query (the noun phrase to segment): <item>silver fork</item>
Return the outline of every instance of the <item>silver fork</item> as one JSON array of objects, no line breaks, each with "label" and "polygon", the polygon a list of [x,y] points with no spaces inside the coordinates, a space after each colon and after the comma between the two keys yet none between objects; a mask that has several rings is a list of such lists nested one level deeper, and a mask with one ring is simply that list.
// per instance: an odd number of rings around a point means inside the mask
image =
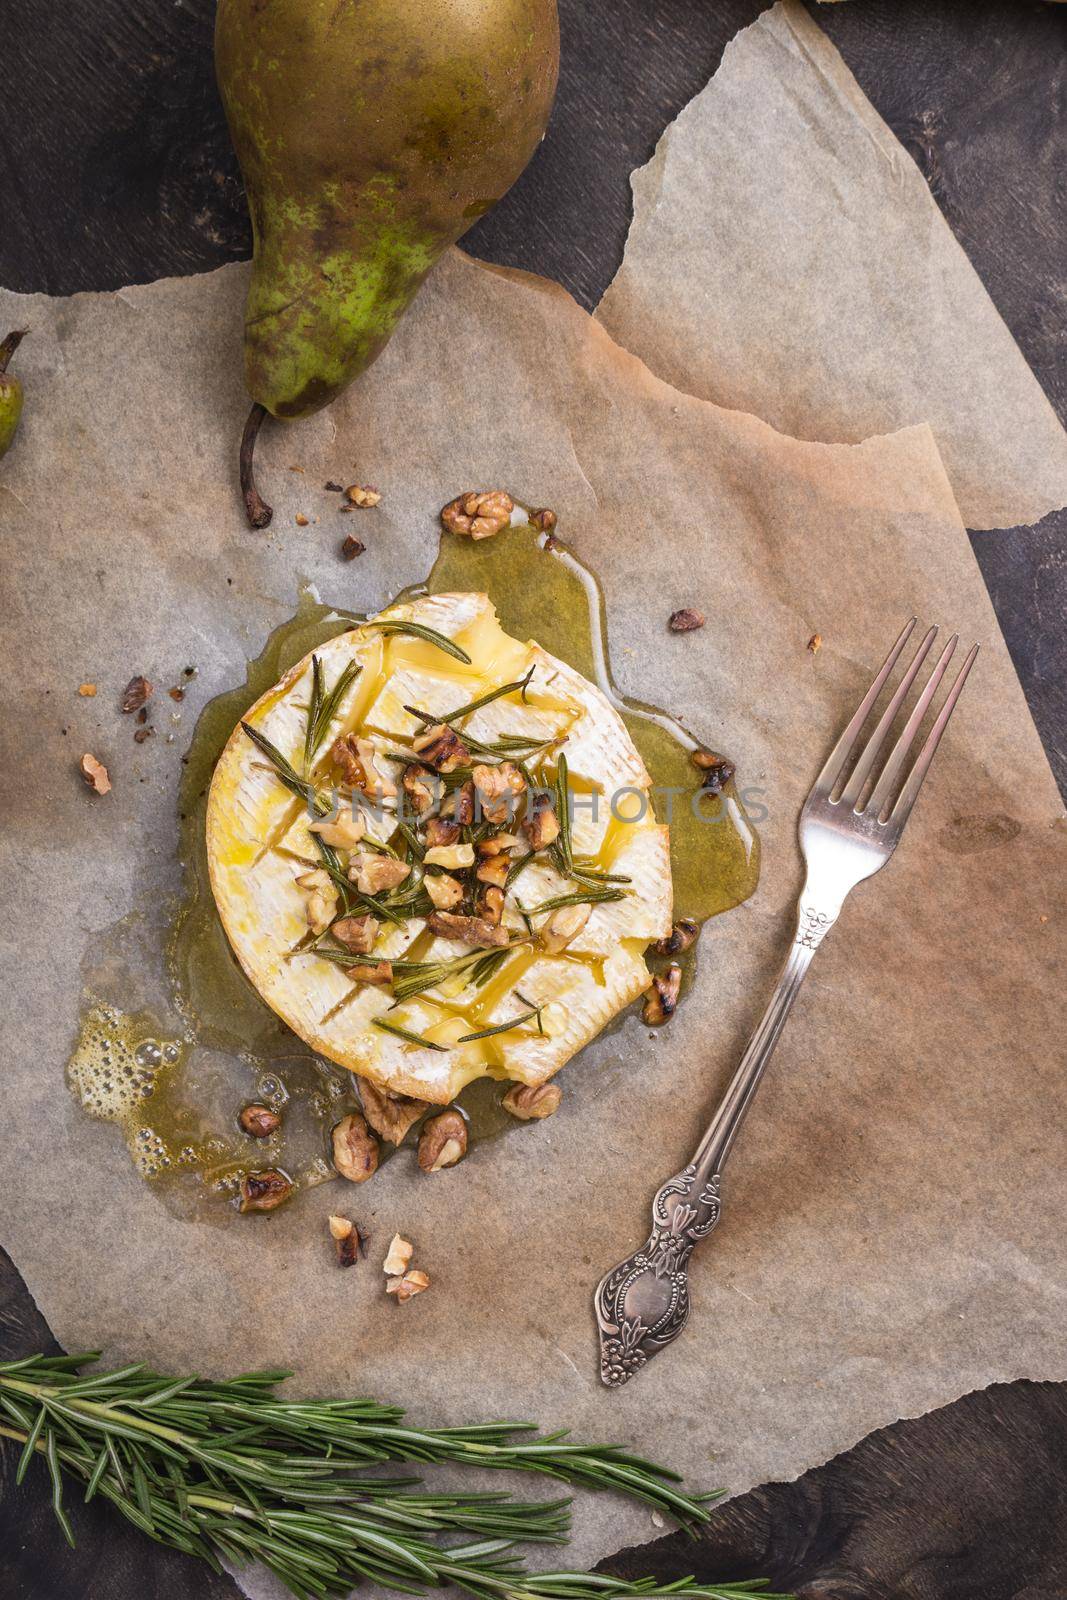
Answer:
[{"label": "silver fork", "polygon": [[621,1386],[680,1333],[689,1315],[687,1263],[695,1245],[710,1233],[720,1218],[720,1174],[817,948],[836,920],[849,891],[879,870],[892,855],[977,654],[977,643],[969,651],[905,778],[903,773],[914,742],[959,642],[957,634],[949,638],[879,773],[874,774],[890,731],[938,634],[931,626],[849,771],[861,734],[916,624],[914,617],[905,626],[857,710],[833,748],[802,809],[798,835],[808,874],[799,899],[796,936],[769,1005],[754,1033],[722,1101],[689,1164],[660,1188],[652,1204],[653,1228],[646,1245],[603,1277],[594,1297],[601,1346],[601,1377],[608,1386]]}]

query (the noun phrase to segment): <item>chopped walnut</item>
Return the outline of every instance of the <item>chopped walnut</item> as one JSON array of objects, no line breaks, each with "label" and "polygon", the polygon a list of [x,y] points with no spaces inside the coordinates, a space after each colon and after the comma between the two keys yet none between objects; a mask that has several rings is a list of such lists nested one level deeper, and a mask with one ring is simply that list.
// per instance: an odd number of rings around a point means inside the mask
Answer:
[{"label": "chopped walnut", "polygon": [[355,743],[357,754],[365,776],[365,781],[361,786],[368,795],[378,799],[395,798],[397,794],[396,785],[388,775],[382,773],[378,767],[376,759],[378,754],[371,740],[357,736]]},{"label": "chopped walnut", "polygon": [[671,963],[665,974],[653,976],[651,985],[647,993],[642,1013],[643,1022],[649,1026],[657,1026],[666,1022],[673,1014],[677,1006],[681,977],[681,967],[676,963]]},{"label": "chopped walnut", "polygon": [[340,548],[341,554],[344,559],[349,561],[353,560],[366,551],[366,546],[363,541],[350,534],[343,539]]},{"label": "chopped walnut", "polygon": [[357,1226],[348,1218],[332,1214],[328,1219],[329,1230],[335,1245],[339,1268],[346,1268],[356,1264],[365,1250],[365,1242]]},{"label": "chopped walnut", "polygon": [[502,852],[512,851],[520,847],[523,842],[519,835],[502,831],[479,841],[476,848],[480,855],[490,857]]},{"label": "chopped walnut", "polygon": [[329,890],[312,890],[307,898],[307,905],[306,909],[307,925],[315,936],[324,933],[338,913],[338,892],[331,882]]},{"label": "chopped walnut", "polygon": [[432,933],[444,938],[483,948],[502,948],[510,942],[508,931],[504,927],[490,925],[485,919],[439,911],[435,911],[427,918],[427,926]]},{"label": "chopped walnut", "polygon": [[676,955],[683,952],[693,944],[699,933],[699,925],[691,919],[681,919],[673,925],[669,935],[655,942],[652,947],[655,953],[662,956]]},{"label": "chopped walnut", "polygon": [[514,1084],[500,1102],[510,1114],[521,1120],[539,1120],[554,1114],[561,1102],[561,1090],[555,1083],[536,1085]]},{"label": "chopped walnut", "polygon": [[94,683],[87,682],[79,685],[78,692],[79,696],[84,697],[95,697],[97,693],[97,685]]},{"label": "chopped walnut", "polygon": [[818,633],[813,633],[809,639],[807,646],[808,651],[816,655],[822,646],[822,636]]},{"label": "chopped walnut", "polygon": [[362,1183],[372,1177],[378,1166],[379,1147],[377,1138],[371,1130],[365,1117],[358,1113],[350,1113],[334,1126],[331,1137],[333,1161],[335,1168],[341,1176],[355,1183]]},{"label": "chopped walnut", "polygon": [[466,843],[432,847],[425,852],[424,861],[425,865],[435,865],[450,869],[465,869],[473,865],[475,858],[474,846]]},{"label": "chopped walnut", "polygon": [[457,1164],[467,1152],[468,1134],[466,1121],[458,1110],[449,1109],[427,1120],[420,1134],[418,1145],[418,1165],[423,1172],[432,1173]]},{"label": "chopped walnut", "polygon": [[495,535],[508,525],[515,504],[505,491],[468,492],[459,496],[442,509],[441,520],[447,530],[477,540]]},{"label": "chopped walnut", "polygon": [[362,894],[377,894],[397,887],[410,876],[411,869],[410,864],[393,857],[372,852],[361,852],[350,860],[348,875]]},{"label": "chopped walnut", "polygon": [[394,1234],[383,1264],[383,1271],[390,1276],[401,1276],[408,1269],[413,1253],[413,1244],[398,1234]]},{"label": "chopped walnut", "polygon": [[347,916],[334,923],[331,929],[332,936],[346,949],[356,954],[365,954],[371,951],[377,938],[380,926],[378,920],[370,913],[357,916]]},{"label": "chopped walnut", "polygon": [[317,835],[326,844],[336,849],[351,850],[364,838],[365,826],[362,816],[353,814],[351,810],[339,809],[335,818],[320,818],[309,825],[309,831]]},{"label": "chopped walnut", "polygon": [[271,1136],[281,1125],[282,1120],[279,1114],[268,1107],[260,1104],[247,1104],[239,1114],[238,1121],[242,1131],[254,1138],[263,1139]]},{"label": "chopped walnut", "polygon": [[309,519],[302,513],[297,513],[294,519],[297,526],[305,527],[309,525]]},{"label": "chopped walnut", "polygon": [[672,632],[685,632],[698,630],[704,626],[706,622],[705,614],[690,608],[684,608],[675,611],[670,616],[668,626]]},{"label": "chopped walnut", "polygon": [[386,1292],[396,1296],[398,1303],[404,1303],[415,1295],[421,1293],[430,1286],[430,1278],[424,1271],[414,1270],[405,1274],[402,1278],[396,1277],[390,1279],[386,1287]]},{"label": "chopped walnut", "polygon": [[510,761],[505,761],[496,766],[476,765],[473,770],[473,779],[483,815],[487,820],[495,824],[507,822],[514,818],[517,806],[517,799],[526,789],[526,781],[518,767]]},{"label": "chopped walnut", "polygon": [[502,921],[505,898],[503,888],[495,886],[490,886],[485,889],[478,902],[478,915],[486,922],[492,926],[498,926]]},{"label": "chopped walnut", "polygon": [[147,739],[153,735],[155,729],[150,725],[137,728],[133,736],[135,743],[140,744],[144,743]]},{"label": "chopped walnut", "polygon": [[459,840],[461,832],[460,826],[455,822],[439,817],[431,817],[426,822],[424,831],[427,848],[451,845]]},{"label": "chopped walnut", "polygon": [[355,981],[376,986],[389,986],[393,980],[393,969],[390,961],[381,960],[374,962],[344,967],[345,975]]},{"label": "chopped walnut", "polygon": [[293,1192],[294,1185],[286,1174],[276,1169],[263,1169],[245,1175],[240,1182],[238,1209],[243,1213],[251,1211],[270,1211],[281,1205]]},{"label": "chopped walnut", "polygon": [[80,763],[80,773],[87,784],[97,795],[104,795],[112,789],[107,767],[90,754],[86,752],[82,757]]},{"label": "chopped walnut", "polygon": [[295,881],[300,887],[310,891],[314,889],[326,889],[332,886],[332,880],[324,868],[315,868],[297,875]]},{"label": "chopped walnut", "polygon": [[523,822],[522,826],[534,851],[545,849],[553,843],[559,835],[560,827],[558,819],[552,806],[546,800],[544,804],[538,804]]},{"label": "chopped walnut", "polygon": [[330,756],[340,769],[343,780],[349,787],[363,789],[367,783],[367,775],[357,749],[356,736],[349,734],[338,737],[331,748]]},{"label": "chopped walnut", "polygon": [[123,692],[121,699],[121,712],[126,713],[132,713],[141,709],[153,692],[153,684],[142,675],[137,675],[130,680]]},{"label": "chopped walnut", "polygon": [[461,902],[464,897],[464,889],[457,879],[447,874],[426,874],[423,879],[423,887],[437,910],[448,911]]},{"label": "chopped walnut", "polygon": [[412,1126],[428,1108],[428,1103],[413,1097],[396,1095],[380,1088],[369,1079],[358,1077],[357,1084],[365,1115],[372,1128],[385,1139],[396,1145],[401,1144]]},{"label": "chopped walnut", "polygon": [[[715,794],[720,793],[728,782],[735,776],[735,765],[724,758],[714,757],[709,760],[696,761],[696,753],[693,754],[694,763],[700,767],[704,774],[701,785],[702,790]],[[711,752],[698,752],[703,755],[711,755]]]},{"label": "chopped walnut", "polygon": [[364,485],[354,484],[347,487],[344,492],[349,503],[359,508],[371,508],[381,503],[382,495],[373,485]]},{"label": "chopped walnut", "polygon": [[403,772],[402,786],[409,805],[416,816],[421,816],[433,808],[436,800],[437,781],[432,770],[422,765],[408,765]]},{"label": "chopped walnut", "polygon": [[557,526],[558,520],[557,514],[549,508],[532,509],[529,518],[530,524],[541,531],[550,532]]},{"label": "chopped walnut", "polygon": [[475,811],[475,794],[473,782],[469,780],[459,788],[455,790],[449,800],[448,812],[456,824],[463,826],[468,826],[473,822]]},{"label": "chopped walnut", "polygon": [[456,733],[444,724],[433,724],[412,740],[413,749],[419,754],[423,762],[437,771],[447,773],[470,762],[470,752]]},{"label": "chopped walnut", "polygon": [[592,908],[589,903],[561,907],[552,913],[540,930],[540,941],[544,949],[550,953],[557,953],[566,947],[584,928],[589,920]]},{"label": "chopped walnut", "polygon": [[506,882],[511,863],[507,855],[501,853],[484,857],[478,866],[476,873],[476,879],[481,882],[503,888]]}]

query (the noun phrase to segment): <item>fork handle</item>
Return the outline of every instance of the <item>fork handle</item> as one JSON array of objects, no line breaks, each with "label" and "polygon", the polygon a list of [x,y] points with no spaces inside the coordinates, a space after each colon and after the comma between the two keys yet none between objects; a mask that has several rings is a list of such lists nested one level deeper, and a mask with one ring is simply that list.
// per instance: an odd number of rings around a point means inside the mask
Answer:
[{"label": "fork handle", "polygon": [[598,1287],[594,1303],[600,1335],[602,1380],[612,1388],[625,1382],[683,1329],[689,1310],[687,1263],[695,1245],[712,1231],[720,1217],[720,1174],[815,952],[841,908],[815,904],[805,888],[799,903],[797,927],[793,943],[768,1007],[753,1034],[725,1094],[689,1164],[659,1189],[652,1205],[652,1231],[645,1246],[607,1274]]},{"label": "fork handle", "polygon": [[753,1033],[732,1079],[692,1159],[695,1182],[704,1182],[720,1173],[755,1094],[815,952],[826,933],[836,920],[840,907],[831,912],[820,908],[802,896],[799,906],[797,927],[792,946],[766,1010]]}]

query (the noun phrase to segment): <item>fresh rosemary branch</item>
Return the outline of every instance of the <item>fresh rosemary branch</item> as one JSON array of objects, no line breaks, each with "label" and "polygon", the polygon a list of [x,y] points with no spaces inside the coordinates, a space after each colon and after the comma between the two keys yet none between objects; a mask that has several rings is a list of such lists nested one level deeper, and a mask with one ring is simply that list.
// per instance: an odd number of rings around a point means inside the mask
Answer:
[{"label": "fresh rosemary branch", "polygon": [[381,1016],[377,1016],[371,1019],[371,1025],[383,1031],[391,1034],[405,1041],[436,1052],[447,1053],[449,1047],[428,1039],[408,1029],[397,1023],[392,1022]]},{"label": "fresh rosemary branch", "polygon": [[369,625],[386,634],[395,634],[415,637],[432,644],[454,658],[466,664],[471,665],[471,657],[451,639],[437,631],[424,625],[400,620],[375,620]]},{"label": "fresh rosemary branch", "polygon": [[[62,1502],[67,1484],[81,1484],[86,1501],[100,1494],[150,1538],[206,1560],[218,1572],[223,1558],[239,1566],[258,1559],[301,1600],[338,1600],[363,1579],[414,1594],[449,1583],[480,1600],[604,1600],[633,1596],[726,1600],[757,1593],[774,1600],[760,1584],[702,1585],[686,1578],[669,1584],[568,1572],[529,1575],[514,1552],[516,1543],[563,1543],[568,1530],[567,1501],[515,1501],[505,1493],[413,1493],[417,1478],[366,1476],[367,1466],[388,1461],[440,1462],[534,1472],[593,1489],[614,1489],[666,1512],[691,1531],[707,1519],[710,1495],[686,1495],[675,1474],[614,1447],[569,1442],[564,1434],[536,1435],[527,1423],[496,1423],[427,1431],[406,1423],[403,1411],[368,1399],[288,1401],[274,1393],[283,1372],[250,1373],[222,1382],[166,1377],[137,1364],[84,1377],[80,1370],[97,1359],[91,1355],[35,1356],[0,1365],[0,1438],[21,1446],[15,1481],[20,1483],[36,1454],[43,1457],[52,1480],[54,1510],[68,1541],[75,1542]],[[471,1542],[451,1543],[455,1532],[476,1536]]]},{"label": "fresh rosemary branch", "polygon": [[292,792],[304,800],[310,809],[323,816],[330,808],[324,796],[320,795],[314,785],[300,776],[279,749],[259,730],[246,721],[241,721],[241,728],[263,754],[270,760],[280,781]]},{"label": "fresh rosemary branch", "polygon": [[317,751],[348,689],[362,671],[362,665],[352,659],[347,662],[331,690],[326,691],[322,666],[319,657],[312,655],[312,693],[306,721],[304,759],[305,772],[309,771]]}]

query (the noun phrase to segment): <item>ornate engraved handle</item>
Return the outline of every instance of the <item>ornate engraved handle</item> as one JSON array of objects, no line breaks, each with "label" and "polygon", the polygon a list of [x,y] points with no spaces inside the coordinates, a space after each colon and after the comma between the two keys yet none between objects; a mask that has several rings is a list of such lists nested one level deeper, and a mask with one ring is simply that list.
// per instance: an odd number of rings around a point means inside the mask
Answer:
[{"label": "ornate engraved handle", "polygon": [[688,1260],[697,1242],[708,1235],[720,1219],[720,1173],[817,947],[840,910],[822,911],[802,896],[795,938],[772,999],[690,1164],[658,1190],[652,1205],[653,1228],[646,1245],[603,1277],[594,1300],[600,1339],[602,1381],[613,1388],[626,1382],[682,1331],[689,1315]]}]

